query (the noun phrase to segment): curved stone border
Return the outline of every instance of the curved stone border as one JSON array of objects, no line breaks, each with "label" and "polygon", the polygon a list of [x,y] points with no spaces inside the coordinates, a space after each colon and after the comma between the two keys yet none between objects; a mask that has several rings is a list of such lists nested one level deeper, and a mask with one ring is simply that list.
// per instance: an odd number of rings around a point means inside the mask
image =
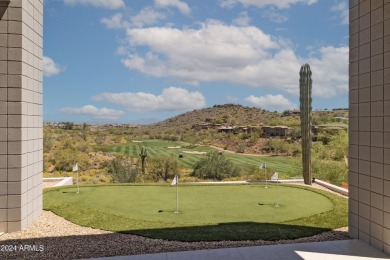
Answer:
[{"label": "curved stone border", "polygon": [[[322,181],[318,179],[313,179],[313,182],[332,191],[348,197],[348,190],[332,184]],[[264,183],[267,181],[263,180],[257,180],[255,181],[232,181],[212,182],[188,182],[188,184],[213,184],[211,185],[220,184],[241,184],[260,183]],[[268,183],[283,183],[287,184],[292,183],[290,184],[303,183],[303,179],[287,179],[285,180],[267,180]]]},{"label": "curved stone border", "polygon": [[324,187],[328,188],[328,189],[336,192],[341,194],[345,196],[348,196],[348,190],[344,188],[339,187],[335,185],[328,183],[327,182],[316,179],[314,179],[314,182]]},{"label": "curved stone border", "polygon": [[73,178],[71,177],[57,177],[55,178],[43,178],[43,183],[48,182],[57,182],[56,184],[51,187],[58,187],[62,186],[73,185]]}]

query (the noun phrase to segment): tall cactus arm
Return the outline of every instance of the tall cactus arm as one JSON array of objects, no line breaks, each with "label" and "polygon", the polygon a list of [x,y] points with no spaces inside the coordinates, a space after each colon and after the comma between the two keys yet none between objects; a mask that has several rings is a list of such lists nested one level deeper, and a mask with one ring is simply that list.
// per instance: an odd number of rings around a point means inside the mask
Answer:
[{"label": "tall cactus arm", "polygon": [[312,182],[311,163],[311,157],[312,137],[311,133],[312,117],[312,81],[311,77],[312,73],[308,64],[306,64],[301,67],[300,72],[300,109],[301,113],[300,116],[301,122],[302,144],[302,159],[303,171],[304,183],[310,186]]}]

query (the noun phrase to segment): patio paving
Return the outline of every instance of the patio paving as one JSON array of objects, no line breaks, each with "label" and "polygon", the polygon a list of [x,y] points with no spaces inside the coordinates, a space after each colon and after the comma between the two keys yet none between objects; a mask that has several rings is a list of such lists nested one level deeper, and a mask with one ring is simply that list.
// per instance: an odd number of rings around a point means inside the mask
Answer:
[{"label": "patio paving", "polygon": [[251,259],[292,260],[304,259],[311,260],[326,260],[324,259],[340,260],[359,259],[357,260],[374,259],[390,259],[390,256],[373,247],[359,240],[341,240],[337,241],[333,241],[293,244],[235,248],[191,251],[152,254],[127,256],[122,256],[102,258],[96,258],[94,259],[115,260],[196,260],[201,259],[208,260],[221,259],[225,260],[234,259],[243,259],[247,260]]}]

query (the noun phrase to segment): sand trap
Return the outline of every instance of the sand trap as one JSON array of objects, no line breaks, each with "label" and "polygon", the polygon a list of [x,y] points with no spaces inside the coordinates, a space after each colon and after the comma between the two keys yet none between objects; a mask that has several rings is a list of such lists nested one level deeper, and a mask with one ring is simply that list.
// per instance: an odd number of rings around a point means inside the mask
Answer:
[{"label": "sand trap", "polygon": [[137,143],[141,143],[142,141],[133,140],[132,142]]},{"label": "sand trap", "polygon": [[166,148],[171,149],[179,149],[182,147],[180,146],[176,146],[174,147],[170,146]]},{"label": "sand trap", "polygon": [[207,152],[192,151],[182,151],[183,153],[190,154],[197,154],[202,155],[203,154],[207,154]]}]

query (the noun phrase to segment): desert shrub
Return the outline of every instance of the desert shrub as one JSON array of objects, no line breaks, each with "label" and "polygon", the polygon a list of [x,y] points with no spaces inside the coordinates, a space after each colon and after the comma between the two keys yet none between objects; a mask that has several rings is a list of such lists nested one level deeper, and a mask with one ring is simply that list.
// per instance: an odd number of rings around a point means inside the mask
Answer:
[{"label": "desert shrub", "polygon": [[78,163],[80,170],[86,170],[90,167],[90,163],[88,155],[87,155],[90,150],[90,145],[84,140],[75,132],[75,134],[61,135],[57,137],[51,139],[56,141],[52,148],[47,155],[47,160],[49,160],[51,164],[55,165],[55,169],[61,171],[71,171],[74,164]]},{"label": "desert shrub", "polygon": [[[92,176],[88,175],[80,175],[80,181],[86,183],[94,183],[94,178]],[[75,179],[74,179],[75,181],[77,180]]]},{"label": "desert shrub", "polygon": [[130,159],[123,157],[119,157],[115,158],[109,162],[107,168],[108,168],[108,172],[111,176],[112,180],[112,182],[123,183],[130,183],[135,182],[137,181],[137,177],[139,173],[139,170]]},{"label": "desert shrub", "polygon": [[348,132],[344,130],[340,130],[336,135],[333,135],[329,143],[329,146],[332,150],[331,158],[338,161],[343,160],[348,154],[348,146],[349,142],[348,137]]},{"label": "desert shrub", "polygon": [[196,177],[190,176],[180,176],[179,182],[183,183],[188,182],[195,182],[197,181]]},{"label": "desert shrub", "polygon": [[290,162],[291,166],[286,173],[286,178],[303,178],[303,174],[302,176],[303,171],[302,162],[302,158],[300,154],[299,156],[295,157],[292,158]]},{"label": "desert shrub", "polygon": [[245,153],[245,145],[243,144],[239,144],[236,150],[237,153]]},{"label": "desert shrub", "polygon": [[72,171],[73,166],[77,163],[79,167],[80,170],[85,170],[86,168],[87,170],[90,165],[89,159],[88,155],[77,150],[71,149],[72,148],[69,148],[65,149],[56,149],[54,152],[54,158],[53,163],[55,166],[56,170],[63,171]]},{"label": "desert shrub", "polygon": [[333,161],[327,160],[314,160],[312,163],[312,173],[313,177],[321,180],[328,181],[329,181],[333,184],[340,186],[342,185],[342,182],[347,182],[347,168],[344,162]]},{"label": "desert shrub", "polygon": [[295,143],[295,142],[293,143],[285,143],[284,148],[287,154],[287,156],[293,156],[299,154],[301,151],[301,147],[300,143]]},{"label": "desert shrub", "polygon": [[248,143],[253,144],[257,142],[259,140],[260,136],[259,132],[252,132],[249,140]]},{"label": "desert shrub", "polygon": [[[313,158],[312,161],[312,177],[318,179],[325,181],[328,181],[334,185],[341,186],[343,182],[347,182],[348,177],[347,174],[347,168],[344,161],[339,161],[325,160]],[[291,160],[291,166],[289,170],[286,175],[289,178],[302,178],[302,170],[303,172],[302,163],[302,158],[303,157],[299,156]]]},{"label": "desert shrub", "polygon": [[342,161],[348,154],[348,135],[347,131],[341,130],[336,133],[332,135],[329,135],[329,139],[326,145],[322,142],[318,142],[313,144],[313,159],[329,160]]},{"label": "desert shrub", "polygon": [[240,137],[242,140],[246,140],[250,138],[251,138],[251,134],[249,133],[242,133],[241,132]]},{"label": "desert shrub", "polygon": [[208,153],[202,158],[194,165],[194,169],[191,175],[198,178],[207,179],[212,179],[221,180],[225,178],[236,177],[240,175],[240,168],[237,166],[229,159],[223,154],[219,154],[218,151],[213,151]]},{"label": "desert shrub", "polygon": [[286,148],[284,147],[286,142],[284,139],[276,138],[272,138],[268,140],[267,145],[271,150],[276,152],[277,155],[283,150]]},{"label": "desert shrub", "polygon": [[242,175],[245,175],[245,179],[248,180],[263,180],[265,179],[264,170],[259,169],[259,167],[255,165],[248,165],[241,168]]},{"label": "desert shrub", "polygon": [[111,178],[105,175],[99,175],[98,177],[97,175],[98,181],[98,182],[103,183],[107,183],[111,182]]},{"label": "desert shrub", "polygon": [[147,175],[151,175],[152,179],[156,180],[156,181],[160,180],[164,180],[165,181],[168,179],[173,178],[174,175],[179,173],[180,169],[180,166],[176,156],[172,155],[161,155],[153,157],[152,157],[148,160],[147,165]]},{"label": "desert shrub", "polygon": [[50,152],[54,145],[54,138],[49,134],[45,132],[43,136],[43,147],[44,153]]},{"label": "desert shrub", "polygon": [[[268,166],[268,163],[266,166],[266,170],[262,169],[259,169],[259,167],[254,165],[248,166],[247,166],[241,171],[244,172],[246,176],[247,175],[245,179],[254,180],[269,180],[272,176],[277,170],[277,169]],[[279,175],[279,178],[285,178],[283,177]]]},{"label": "desert shrub", "polygon": [[108,153],[106,152],[111,152],[112,148],[110,146],[104,145],[96,145],[95,147],[94,145],[94,150],[92,150],[96,152],[99,151],[104,152]]}]

